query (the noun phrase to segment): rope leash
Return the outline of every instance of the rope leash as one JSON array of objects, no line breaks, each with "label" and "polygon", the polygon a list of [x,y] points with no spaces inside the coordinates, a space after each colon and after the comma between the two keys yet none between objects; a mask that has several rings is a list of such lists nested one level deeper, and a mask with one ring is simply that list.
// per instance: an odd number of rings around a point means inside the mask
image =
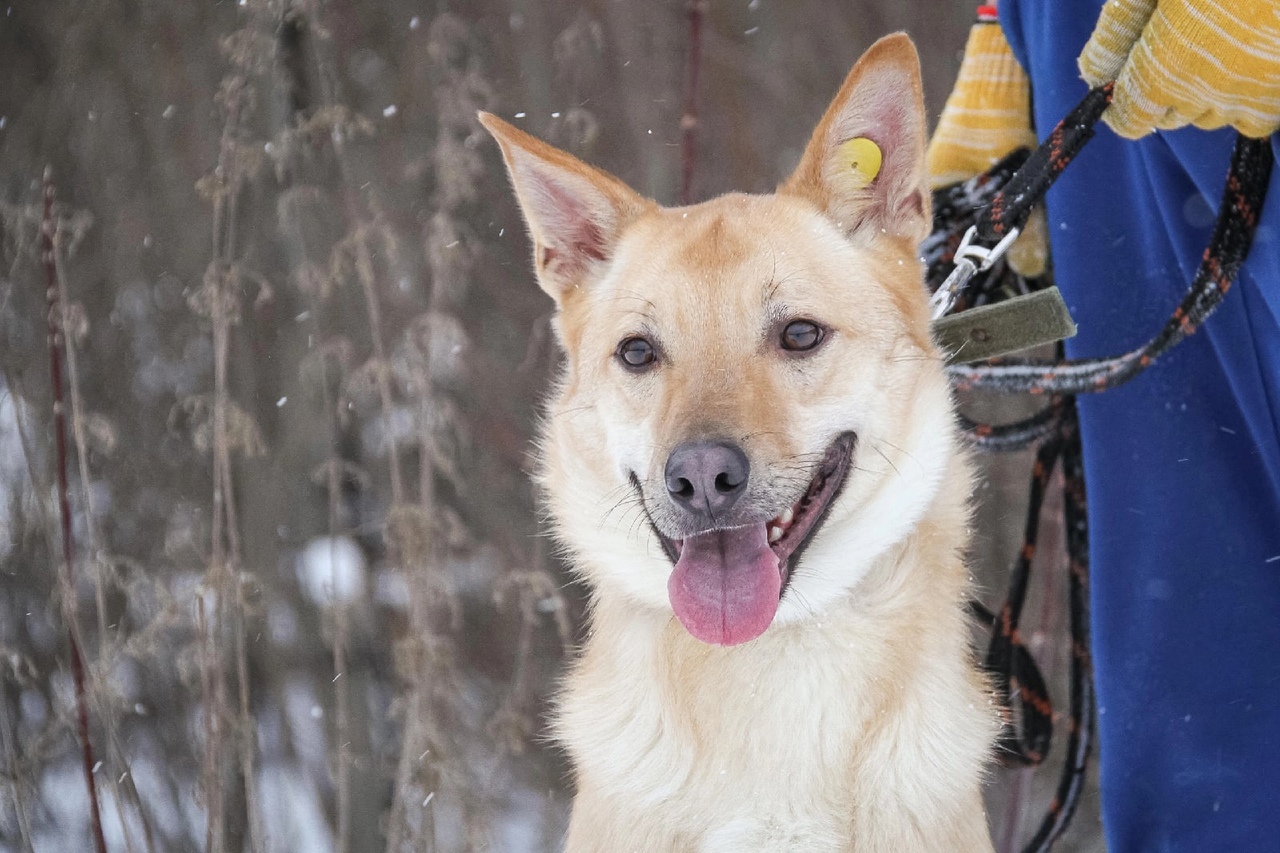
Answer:
[{"label": "rope leash", "polygon": [[1026,765],[1039,765],[1047,755],[1052,735],[1052,709],[1043,677],[1022,640],[1018,627],[1029,583],[1032,563],[1036,550],[1042,505],[1053,471],[1063,450],[1063,437],[1059,429],[1039,447],[1033,467],[1029,505],[1022,546],[1016,559],[1007,596],[996,621],[983,668],[992,676],[996,690],[1007,700],[1005,705],[1011,718],[998,744],[1008,758]]},{"label": "rope leash", "polygon": [[1188,293],[1158,333],[1141,346],[1117,356],[1053,362],[1029,360],[996,360],[980,366],[956,365],[947,369],[958,390],[981,388],[1005,393],[1054,394],[1091,393],[1115,388],[1137,376],[1168,350],[1195,332],[1222,302],[1250,249],[1273,166],[1271,142],[1239,136],[1236,141],[1220,210],[1211,242],[1205,251]]},{"label": "rope leash", "polygon": [[[1055,797],[1025,852],[1047,852],[1066,829],[1078,805],[1091,754],[1095,717],[1088,602],[1088,537],[1085,484],[1075,395],[1111,389],[1132,379],[1203,324],[1225,297],[1250,249],[1273,166],[1271,142],[1237,137],[1215,230],[1186,296],[1156,335],[1140,347],[1113,357],[1050,361],[993,359],[982,365],[953,365],[947,369],[956,388],[1049,396],[1049,403],[1033,416],[1010,424],[985,424],[960,416],[961,427],[977,448],[988,451],[1016,450],[1038,443],[1023,545],[1012,569],[1008,596],[998,615],[976,604],[971,609],[993,629],[985,665],[1010,716],[1000,744],[1008,760],[1028,765],[1041,764],[1049,750],[1054,714],[1042,674],[1020,635],[1019,624],[1034,557],[1043,500],[1056,464],[1062,464],[1064,483],[1064,519],[1069,566],[1069,605],[1072,652],[1070,725],[1065,759]],[[981,176],[934,193],[935,231],[922,247],[934,287],[934,316],[1032,292],[1045,283],[1025,281],[1002,263],[1002,257],[1046,192],[1093,135],[1093,129],[1111,100],[1113,83],[1091,90],[1034,153],[1014,152]]]},{"label": "rope leash", "polygon": [[1071,687],[1070,727],[1065,760],[1056,794],[1039,829],[1026,848],[1032,851],[1047,851],[1066,829],[1077,807],[1084,785],[1095,732],[1096,712],[1090,642],[1091,638],[1088,583],[1089,563],[1087,505],[1082,451],[1077,414],[1073,399],[1060,431],[1063,441],[1061,462],[1064,480],[1064,517],[1069,565],[1069,613],[1072,642],[1070,679]]},{"label": "rope leash", "polygon": [[[1041,145],[994,196],[965,233],[954,253],[955,268],[934,292],[931,300],[932,316],[937,320],[952,308],[958,296],[975,274],[991,269],[1017,238],[1035,206],[1087,142],[1093,137],[1095,124],[1112,101],[1114,82],[1090,90],[1085,97],[1053,130]],[[993,247],[984,247],[981,242],[995,242]]]},{"label": "rope leash", "polygon": [[1044,498],[1056,463],[1062,464],[1064,489],[1063,511],[1069,566],[1069,615],[1071,640],[1070,721],[1065,759],[1054,796],[1034,836],[1024,849],[1027,853],[1048,851],[1067,828],[1077,808],[1086,779],[1095,731],[1095,709],[1090,648],[1087,505],[1079,430],[1073,398],[1066,398],[1052,432],[1037,453],[1024,543],[1013,569],[1008,597],[999,614],[993,614],[977,602],[970,602],[971,613],[993,631],[984,666],[1009,709],[1008,728],[998,743],[1008,760],[1033,767],[1047,756],[1053,728],[1053,710],[1043,676],[1018,632],[1018,623],[1030,577]]}]

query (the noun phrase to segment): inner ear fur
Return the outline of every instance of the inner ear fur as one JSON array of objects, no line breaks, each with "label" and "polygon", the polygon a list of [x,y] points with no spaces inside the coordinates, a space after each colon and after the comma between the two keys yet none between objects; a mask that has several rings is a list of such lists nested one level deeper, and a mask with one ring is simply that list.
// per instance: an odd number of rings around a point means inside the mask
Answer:
[{"label": "inner ear fur", "polygon": [[[871,46],[855,64],[811,136],[797,167],[778,192],[804,197],[822,209],[846,234],[853,235],[873,229],[905,238],[918,245],[932,229],[925,160],[926,122],[918,54],[911,40],[903,32],[884,37]],[[841,156],[841,143],[860,137],[871,139],[881,150],[882,164],[875,178],[866,184]]]},{"label": "inner ear fur", "polygon": [[560,304],[569,292],[589,281],[612,256],[624,226],[652,204],[614,177],[593,167],[490,114],[481,112],[478,119],[499,144],[533,243],[535,268],[539,284]]}]

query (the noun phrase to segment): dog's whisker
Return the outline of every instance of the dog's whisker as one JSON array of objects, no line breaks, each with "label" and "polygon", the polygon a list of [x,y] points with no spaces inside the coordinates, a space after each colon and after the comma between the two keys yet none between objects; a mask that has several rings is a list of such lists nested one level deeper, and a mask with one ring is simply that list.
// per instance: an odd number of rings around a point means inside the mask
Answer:
[{"label": "dog's whisker", "polygon": [[881,456],[895,473],[901,476],[901,473],[889,457],[880,450],[878,446],[873,444],[872,448],[877,454]]},{"label": "dog's whisker", "polygon": [[918,468],[923,472],[925,468],[913,454],[903,448],[884,438],[876,438],[874,441],[875,444],[885,444],[898,451],[915,463]]},{"label": "dog's whisker", "polygon": [[551,420],[564,416],[569,416],[578,414],[595,409],[597,407],[593,404],[590,404],[552,412],[549,416]]},{"label": "dog's whisker", "polygon": [[808,599],[797,587],[797,585],[793,584],[788,589],[788,593],[798,605],[802,607],[810,617],[816,617],[818,613],[817,610]]}]

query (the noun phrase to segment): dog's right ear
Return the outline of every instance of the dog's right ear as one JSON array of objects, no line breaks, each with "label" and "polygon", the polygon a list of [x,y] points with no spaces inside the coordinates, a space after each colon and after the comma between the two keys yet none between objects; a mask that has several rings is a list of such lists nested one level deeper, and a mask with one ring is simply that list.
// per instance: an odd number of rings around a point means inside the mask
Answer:
[{"label": "dog's right ear", "polygon": [[615,177],[589,166],[569,154],[539,140],[491,114],[480,111],[479,120],[499,143],[518,199],[532,237],[536,275],[542,288],[560,304],[569,292],[587,282],[611,257],[623,227],[650,204]]}]

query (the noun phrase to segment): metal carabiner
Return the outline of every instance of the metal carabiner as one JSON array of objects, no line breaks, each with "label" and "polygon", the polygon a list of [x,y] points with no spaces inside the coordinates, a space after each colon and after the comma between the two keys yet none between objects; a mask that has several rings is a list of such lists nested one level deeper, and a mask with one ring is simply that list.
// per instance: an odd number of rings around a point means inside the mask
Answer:
[{"label": "metal carabiner", "polygon": [[1020,228],[1013,228],[993,247],[989,248],[976,244],[977,228],[975,224],[966,231],[954,256],[956,266],[931,297],[931,318],[937,320],[949,311],[964,288],[975,274],[988,270],[1002,257],[1021,233]]}]

